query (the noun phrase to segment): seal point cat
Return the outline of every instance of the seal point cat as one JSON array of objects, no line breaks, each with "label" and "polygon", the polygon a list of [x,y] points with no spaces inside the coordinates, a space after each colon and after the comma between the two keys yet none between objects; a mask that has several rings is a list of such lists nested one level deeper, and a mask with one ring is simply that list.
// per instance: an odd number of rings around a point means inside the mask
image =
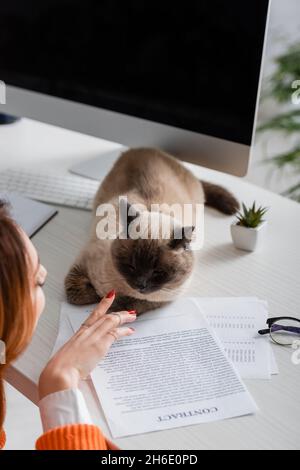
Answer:
[{"label": "seal point cat", "polygon": [[[117,295],[111,310],[122,310],[135,309],[139,314],[161,306],[184,293],[191,279],[197,253],[189,249],[196,229],[193,216],[188,225],[184,225],[181,220],[169,212],[167,208],[175,204],[182,208],[185,204],[190,204],[194,210],[197,205],[206,204],[228,215],[234,214],[239,209],[239,203],[229,191],[215,184],[200,181],[175,158],[157,149],[147,148],[126,150],[117,161],[100,186],[94,201],[94,218],[89,240],[70,270],[65,280],[66,295],[69,302],[78,305],[97,303],[110,289],[116,289]],[[127,198],[127,233],[132,223],[137,223],[142,234],[148,230],[149,221],[155,222],[158,232],[162,235],[163,223],[170,219],[173,229],[168,236],[152,236],[147,238],[126,238],[114,237],[103,239],[96,235],[100,217],[96,215],[97,208],[110,203],[118,212],[118,224],[123,223],[118,203],[120,195]],[[131,206],[142,205],[146,210],[135,212],[133,216],[129,216]],[[157,204],[166,208],[155,212],[151,211],[152,204]],[[181,232],[181,237],[175,236],[176,230]]]}]

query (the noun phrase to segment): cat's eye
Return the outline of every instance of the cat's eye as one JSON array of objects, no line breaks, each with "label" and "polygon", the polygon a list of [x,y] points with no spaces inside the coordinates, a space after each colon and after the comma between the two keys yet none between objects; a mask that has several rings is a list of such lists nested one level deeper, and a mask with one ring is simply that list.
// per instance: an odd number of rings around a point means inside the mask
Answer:
[{"label": "cat's eye", "polygon": [[164,271],[158,270],[156,270],[153,272],[154,276],[160,277],[164,276],[165,272],[164,274]]}]

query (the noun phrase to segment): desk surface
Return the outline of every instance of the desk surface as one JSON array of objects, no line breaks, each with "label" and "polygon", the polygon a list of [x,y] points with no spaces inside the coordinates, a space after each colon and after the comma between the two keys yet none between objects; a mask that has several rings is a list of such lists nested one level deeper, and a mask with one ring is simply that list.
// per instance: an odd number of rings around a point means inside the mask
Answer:
[{"label": "desk surface", "polygon": [[[205,244],[188,294],[196,296],[255,296],[268,301],[271,316],[300,316],[300,205],[248,183],[242,179],[193,166],[193,171],[201,178],[223,184],[233,191],[239,200],[250,203],[254,200],[271,208],[267,216],[269,223],[267,244],[262,252],[249,254],[235,249],[232,244],[230,234],[230,225],[232,218],[223,216],[213,210],[206,209],[205,226]],[[300,449],[300,367],[291,363],[291,350],[273,345],[274,350],[281,373],[270,381],[245,381],[260,409],[257,415],[208,424],[198,425],[115,440],[122,449]],[[47,305],[31,344],[23,355],[9,371],[8,381],[31,400],[37,402],[37,383],[39,375],[50,355],[58,330],[60,303],[64,298],[63,281],[68,269],[87,237],[92,213],[60,207],[59,214],[44,229],[35,236],[33,241],[49,274],[45,289]],[[114,148],[113,144],[98,139],[24,120],[14,125],[0,129],[0,170],[10,166],[25,165],[29,168],[59,169],[64,173],[71,164]],[[83,383],[83,391],[94,420],[109,435],[106,423],[91,383]]]}]

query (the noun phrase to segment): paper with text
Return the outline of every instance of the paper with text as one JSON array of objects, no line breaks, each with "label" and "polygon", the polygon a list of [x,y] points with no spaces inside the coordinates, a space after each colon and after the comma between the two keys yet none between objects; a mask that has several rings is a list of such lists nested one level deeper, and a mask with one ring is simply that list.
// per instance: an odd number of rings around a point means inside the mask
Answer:
[{"label": "paper with text", "polygon": [[[195,302],[191,299],[181,299],[157,311],[150,312],[138,318],[134,325],[136,330],[135,335],[115,342],[105,359],[97,367],[91,375],[109,426],[114,438],[224,419],[254,413],[258,408],[225,354],[218,341]],[[89,313],[90,309],[75,310],[71,307],[73,311],[68,317],[75,332]]]},{"label": "paper with text", "polygon": [[242,378],[256,379],[270,379],[272,373],[277,373],[276,364],[272,355],[272,351],[269,343],[265,339],[258,336],[258,330],[265,328],[268,315],[268,311],[266,302],[253,298],[194,298],[198,306],[202,309],[211,328],[213,328],[221,342],[228,357],[234,364],[238,370]]}]

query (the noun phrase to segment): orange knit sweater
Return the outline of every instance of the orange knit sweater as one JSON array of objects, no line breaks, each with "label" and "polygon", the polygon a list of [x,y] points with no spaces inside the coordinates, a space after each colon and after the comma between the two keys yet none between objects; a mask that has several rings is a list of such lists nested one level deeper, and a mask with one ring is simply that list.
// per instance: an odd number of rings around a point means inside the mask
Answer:
[{"label": "orange knit sweater", "polygon": [[[119,450],[114,444],[104,437],[101,431],[97,426],[84,424],[74,424],[56,428],[51,430],[50,430],[44,434],[36,441],[36,450]],[[0,449],[3,449],[6,441],[5,431],[1,430],[0,433]]]}]

